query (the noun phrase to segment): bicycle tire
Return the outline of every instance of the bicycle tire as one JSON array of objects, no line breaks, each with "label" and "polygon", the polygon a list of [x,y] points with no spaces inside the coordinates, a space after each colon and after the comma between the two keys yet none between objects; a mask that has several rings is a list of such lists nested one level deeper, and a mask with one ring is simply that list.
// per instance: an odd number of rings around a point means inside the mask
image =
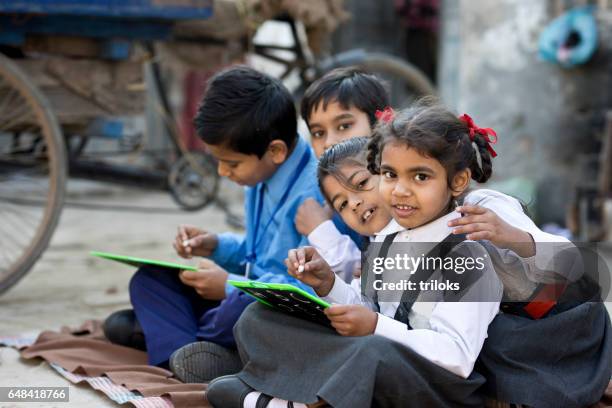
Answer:
[{"label": "bicycle tire", "polygon": [[168,176],[168,184],[172,198],[184,211],[196,211],[205,207],[214,200],[217,195],[219,187],[219,178],[217,172],[216,165],[212,157],[206,153],[202,152],[193,152],[180,157],[172,166]]},{"label": "bicycle tire", "polygon": [[[370,52],[360,49],[352,49],[326,58],[319,63],[317,69],[317,77],[321,76],[333,69],[343,67],[356,66],[375,74],[392,75],[402,82],[406,90],[410,92],[416,97],[420,97],[430,95],[436,95],[436,91],[435,87],[426,75],[415,66],[408,62],[398,57],[387,54],[376,52]],[[400,108],[405,106],[394,106]]]},{"label": "bicycle tire", "polygon": [[18,65],[0,53],[0,83],[18,96],[27,105],[26,109],[31,109],[31,113],[39,127],[45,151],[45,163],[48,167],[48,178],[49,186],[42,217],[29,243],[8,267],[3,272],[0,268],[0,294],[4,293],[26,275],[42,254],[47,247],[59,220],[65,196],[67,173],[67,161],[62,133],[55,116],[48,101],[43,94],[32,82],[26,73],[21,70]]}]

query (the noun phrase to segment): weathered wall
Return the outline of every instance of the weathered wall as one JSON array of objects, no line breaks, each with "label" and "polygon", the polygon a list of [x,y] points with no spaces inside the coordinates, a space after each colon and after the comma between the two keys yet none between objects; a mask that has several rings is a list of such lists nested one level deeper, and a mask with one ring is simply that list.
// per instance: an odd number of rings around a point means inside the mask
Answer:
[{"label": "weathered wall", "polygon": [[553,221],[563,223],[567,204],[571,200],[576,186],[595,181],[585,167],[583,155],[598,151],[605,109],[612,109],[612,10],[599,12],[600,45],[596,56],[584,66],[568,70],[538,59],[537,40],[544,26],[555,17],[557,2],[541,0],[446,0],[443,7],[442,61],[439,73],[440,89],[443,100],[460,112],[469,113],[479,125],[496,128],[500,138],[496,149],[500,154],[493,165],[497,180],[515,177],[533,178],[537,186],[537,214],[540,222]]},{"label": "weathered wall", "polygon": [[405,56],[404,45],[404,31],[394,8],[394,0],[345,0],[345,8],[350,14],[350,19],[341,25],[333,35],[332,47],[334,53],[355,48],[362,48],[371,51],[378,51]]}]

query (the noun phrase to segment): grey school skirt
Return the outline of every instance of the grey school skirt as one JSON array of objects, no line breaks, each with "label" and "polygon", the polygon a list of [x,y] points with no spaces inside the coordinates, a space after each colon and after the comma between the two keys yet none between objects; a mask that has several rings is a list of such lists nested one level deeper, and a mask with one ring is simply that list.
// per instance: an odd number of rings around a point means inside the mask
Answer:
[{"label": "grey school skirt", "polygon": [[612,338],[610,318],[602,302],[580,304],[570,309],[557,312],[540,320],[533,320],[506,314],[499,314],[489,326],[487,337],[475,368],[486,377],[487,381],[482,391],[491,397],[501,401],[541,408],[576,408],[590,406],[599,401],[610,381],[612,373]]},{"label": "grey school skirt", "polygon": [[268,395],[302,403],[315,403],[320,397],[335,408],[398,407],[467,407],[483,406],[483,399],[475,392],[484,382],[484,378],[475,371],[469,378],[465,379],[433,364],[406,347],[380,336],[344,337],[329,328],[281,313],[255,302],[244,311],[234,330],[239,352],[245,366],[238,375],[249,386]]}]

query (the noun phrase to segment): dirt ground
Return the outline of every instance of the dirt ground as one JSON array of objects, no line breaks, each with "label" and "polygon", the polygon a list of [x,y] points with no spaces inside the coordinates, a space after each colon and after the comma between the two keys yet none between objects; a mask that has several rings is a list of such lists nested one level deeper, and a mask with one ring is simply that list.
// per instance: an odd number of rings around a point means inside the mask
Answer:
[{"label": "dirt ground", "polygon": [[[58,329],[62,326],[76,326],[88,319],[103,319],[113,311],[129,307],[128,283],[134,269],[123,265],[93,257],[88,254],[92,249],[172,261],[179,261],[171,246],[179,223],[189,223],[219,232],[231,229],[225,222],[225,212],[212,205],[198,212],[185,212],[178,210],[168,193],[137,190],[95,183],[70,180],[68,203],[135,206],[141,209],[136,211],[96,210],[66,206],[50,246],[26,277],[0,298],[0,336],[37,332],[43,329]],[[21,360],[14,349],[0,348],[0,386],[70,386],[70,403],[55,403],[59,407],[114,407],[118,406],[105,396],[86,385],[73,386],[45,363]],[[221,196],[232,203],[230,208],[238,213],[242,213],[241,190],[224,182],[221,186]],[[0,407],[37,406],[55,406],[50,404],[36,403],[8,404],[0,402]],[[165,208],[175,210],[170,212],[150,212],[141,208]]]}]

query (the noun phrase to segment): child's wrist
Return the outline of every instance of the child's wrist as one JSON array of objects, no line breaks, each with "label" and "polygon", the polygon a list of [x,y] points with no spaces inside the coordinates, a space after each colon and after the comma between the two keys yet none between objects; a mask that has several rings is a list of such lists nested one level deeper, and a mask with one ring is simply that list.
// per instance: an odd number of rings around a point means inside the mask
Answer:
[{"label": "child's wrist", "polygon": [[213,241],[213,243],[211,246],[211,252],[213,252],[218,248],[219,244],[219,239],[218,234],[214,233],[212,233],[210,234]]},{"label": "child's wrist", "polygon": [[508,247],[518,255],[523,258],[529,258],[534,256],[536,252],[535,242],[532,237],[528,232],[515,228],[513,229],[512,239]]},{"label": "child's wrist", "polygon": [[306,225],[305,229],[306,233],[305,235],[307,236],[314,232],[318,228],[324,223],[330,219],[322,218],[321,216],[320,218],[314,217],[308,225]]},{"label": "child's wrist", "polygon": [[335,274],[332,272],[328,279],[325,279],[315,290],[318,296],[323,297],[328,296],[331,291],[335,282]]},{"label": "child's wrist", "polygon": [[374,334],[376,331],[376,329],[378,321],[378,313],[372,311],[373,318],[372,319],[370,329],[368,334]]}]

